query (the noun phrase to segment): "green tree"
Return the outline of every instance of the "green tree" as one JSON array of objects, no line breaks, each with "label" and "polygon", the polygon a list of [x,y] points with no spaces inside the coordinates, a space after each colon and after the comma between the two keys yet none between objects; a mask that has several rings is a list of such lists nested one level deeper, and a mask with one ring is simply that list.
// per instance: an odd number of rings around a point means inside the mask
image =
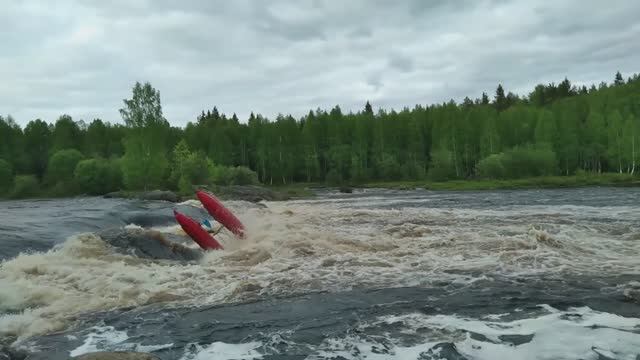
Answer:
[{"label": "green tree", "polygon": [[367,116],[373,116],[373,110],[371,105],[369,101],[367,101],[365,105],[365,107],[364,111]]},{"label": "green tree", "polygon": [[31,121],[27,124],[24,131],[25,145],[25,152],[28,158],[28,172],[35,175],[38,179],[42,179],[45,173],[49,156],[49,149],[51,142],[51,131],[47,123],[39,119]]},{"label": "green tree", "polygon": [[38,180],[34,175],[17,175],[14,180],[14,186],[12,191],[9,197],[16,198],[24,198],[38,196],[40,187]]},{"label": "green tree", "polygon": [[64,149],[75,149],[79,151],[83,149],[83,133],[77,124],[72,120],[71,116],[65,114],[59,117],[54,126],[51,135],[52,140],[50,152],[51,154]]},{"label": "green tree", "polygon": [[482,93],[481,102],[479,102],[483,105],[489,105],[490,102],[489,99],[488,95],[484,92]]},{"label": "green tree", "polygon": [[0,159],[0,196],[5,195],[12,188],[13,184],[13,170],[11,164],[7,161],[3,159]]},{"label": "green tree", "polygon": [[379,167],[380,175],[383,179],[388,180],[397,180],[401,179],[403,174],[402,169],[399,163],[394,155],[386,153],[384,153],[381,161]]},{"label": "green tree", "polygon": [[503,162],[504,162],[504,154],[492,154],[487,157],[483,159],[478,163],[477,168],[477,172],[480,177],[483,178],[501,179],[506,177],[506,173]]},{"label": "green tree", "polygon": [[505,176],[511,178],[517,178],[541,176],[555,175],[558,168],[558,163],[556,155],[548,146],[535,146],[528,145],[524,146],[518,146],[508,150],[502,155],[501,162],[504,168]]},{"label": "green tree", "polygon": [[163,117],[159,91],[155,90],[148,82],[142,85],[137,81],[133,88],[132,98],[123,100],[125,105],[119,112],[129,129],[125,141],[125,152],[122,164],[125,185],[131,189],[142,189],[146,190],[152,187],[161,187],[168,168],[166,142],[169,124]]},{"label": "green tree", "polygon": [[605,158],[607,147],[607,132],[605,119],[598,111],[591,111],[586,120],[586,125],[584,133],[584,143],[583,147],[584,157],[584,169],[596,172],[601,172],[603,169],[603,161]]},{"label": "green tree", "polygon": [[60,150],[51,156],[48,164],[46,180],[47,183],[53,185],[60,183],[70,184],[74,177],[74,171],[77,165],[83,158],[82,153],[75,149],[63,149],[65,150]]},{"label": "green tree", "polygon": [[627,167],[627,173],[634,174],[636,170],[637,156],[639,140],[640,135],[638,129],[638,122],[634,116],[630,114],[627,118],[624,125],[623,136],[623,158],[625,163]]},{"label": "green tree", "polygon": [[557,136],[558,134],[554,117],[552,112],[548,110],[543,110],[538,111],[538,116],[535,131],[534,137],[535,143],[551,147],[553,147],[556,143]]},{"label": "green tree", "polygon": [[304,154],[304,158],[306,181],[309,182],[319,178],[320,172],[320,153],[319,151],[320,145],[317,139],[317,133],[319,132],[318,123],[312,110],[310,111],[302,125],[302,135]]},{"label": "green tree", "polygon": [[78,185],[81,191],[90,195],[101,195],[119,189],[122,183],[122,174],[119,165],[116,161],[109,161],[105,159],[94,159],[96,158],[79,161],[74,171],[74,175],[75,181]]},{"label": "green tree", "polygon": [[533,91],[529,95],[529,102],[535,106],[540,107],[547,105],[550,99],[547,96],[547,89],[544,85],[540,84],[539,84],[537,85],[536,85]]},{"label": "green tree", "polygon": [[366,168],[362,166],[362,162],[357,154],[352,154],[351,160],[350,179],[353,183],[362,183],[366,181],[369,177]]},{"label": "green tree", "polygon": [[624,80],[620,72],[616,72],[614,80],[614,85],[619,86],[624,84]]},{"label": "green tree", "polygon": [[132,98],[123,100],[125,106],[119,110],[125,124],[133,129],[144,129],[153,125],[166,126],[166,121],[163,116],[160,98],[160,92],[153,88],[148,81],[143,85],[137,81],[132,89],[133,94]]},{"label": "green tree", "polygon": [[508,102],[503,88],[501,84],[499,84],[496,90],[495,98],[494,101],[494,105],[497,111],[502,111],[506,110],[508,106]]},{"label": "green tree", "polygon": [[428,178],[433,181],[444,181],[454,179],[456,176],[456,171],[452,152],[445,149],[440,149],[433,152],[431,162],[427,174]]},{"label": "green tree", "polygon": [[187,143],[183,138],[173,149],[173,155],[171,171],[170,181],[173,185],[177,186],[181,178],[185,175],[186,171],[186,164],[191,153],[191,152]]},{"label": "green tree", "polygon": [[500,137],[497,128],[495,115],[493,113],[485,112],[482,120],[482,129],[480,133],[481,138],[480,141],[480,156],[484,158],[492,154],[499,152],[501,148],[500,141]]},{"label": "green tree", "polygon": [[203,184],[207,183],[209,177],[208,164],[206,156],[201,152],[191,152],[185,160],[183,167],[183,172],[182,177],[186,177],[191,184]]},{"label": "green tree", "polygon": [[331,186],[335,186],[342,185],[344,181],[340,172],[338,169],[331,169],[326,175],[325,180],[327,184]]},{"label": "green tree", "polygon": [[558,137],[557,152],[559,162],[564,175],[568,175],[573,174],[580,164],[581,150],[580,142],[583,137],[580,132],[582,123],[580,110],[577,104],[573,102],[559,104],[553,108],[554,116],[557,120]]},{"label": "green tree", "polygon": [[94,119],[88,127],[85,137],[85,142],[86,155],[96,157],[108,158],[111,154],[118,156],[117,152],[113,151],[110,151],[110,138],[109,129],[101,119]]},{"label": "green tree", "polygon": [[607,128],[608,132],[608,146],[607,153],[609,162],[614,169],[622,174],[624,165],[623,166],[624,148],[624,121],[619,111],[615,110],[608,116],[608,124]]},{"label": "green tree", "polygon": [[30,164],[30,160],[28,155],[25,151],[24,144],[24,133],[20,127],[10,115],[4,118],[0,115],[0,157],[11,163],[12,167],[16,172],[25,173],[31,171]]},{"label": "green tree", "polygon": [[233,185],[255,185],[259,184],[258,177],[256,173],[250,169],[244,166],[241,166],[233,168],[230,183]]},{"label": "green tree", "polygon": [[403,137],[406,141],[405,178],[411,179],[416,178],[423,178],[426,166],[425,161],[425,136],[421,129],[420,119],[416,116],[411,116],[407,121],[405,133]]}]

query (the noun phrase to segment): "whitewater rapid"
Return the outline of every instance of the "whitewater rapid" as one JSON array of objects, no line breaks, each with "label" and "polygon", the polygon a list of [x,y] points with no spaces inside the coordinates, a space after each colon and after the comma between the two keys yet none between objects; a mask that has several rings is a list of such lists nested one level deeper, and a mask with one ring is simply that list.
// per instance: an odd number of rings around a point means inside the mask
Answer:
[{"label": "whitewater rapid", "polygon": [[[0,264],[0,337],[21,344],[31,338],[64,330],[90,313],[152,305],[165,309],[240,303],[267,298],[327,292],[338,293],[364,289],[456,287],[457,291],[498,280],[503,284],[517,284],[542,278],[552,281],[573,278],[625,277],[607,291],[627,297],[633,303],[640,278],[640,204],[534,204],[502,203],[485,207],[476,202],[465,205],[465,194],[455,194],[451,204],[431,192],[390,193],[373,191],[350,195],[326,194],[322,199],[264,203],[265,207],[235,201],[225,202],[247,227],[247,239],[237,239],[224,232],[217,236],[226,250],[208,252],[200,261],[149,260],[115,252],[93,231],[78,233],[45,251],[23,253]],[[364,358],[352,352],[354,347],[369,354],[366,358],[415,359],[448,337],[456,344],[458,353],[473,359],[510,358],[562,358],[563,354],[593,359],[594,345],[604,355],[617,351],[632,360],[634,352],[640,353],[640,310],[636,317],[624,317],[584,307],[560,310],[541,303],[541,308],[523,318],[508,319],[516,310],[505,315],[486,313],[483,318],[465,317],[452,312],[445,314],[408,313],[367,318],[359,327],[401,326],[407,334],[426,328],[437,329],[438,336],[423,335],[422,340],[409,346],[383,339],[393,353],[375,355],[380,339],[363,338],[355,334],[326,339],[314,349],[312,358],[339,355],[349,359]],[[261,358],[264,340],[238,344],[212,343],[185,350],[184,359],[204,359],[225,352],[241,358]],[[127,344],[127,331],[98,326],[72,353],[78,355],[110,344]],[[498,338],[502,335],[528,335],[537,334],[522,346],[512,347]],[[152,227],[167,234],[184,235],[179,227],[170,223]],[[145,351],[158,351],[168,344],[155,344]],[[198,202],[186,202],[177,207],[199,206]],[[581,314],[577,320],[567,319],[568,314]]]}]

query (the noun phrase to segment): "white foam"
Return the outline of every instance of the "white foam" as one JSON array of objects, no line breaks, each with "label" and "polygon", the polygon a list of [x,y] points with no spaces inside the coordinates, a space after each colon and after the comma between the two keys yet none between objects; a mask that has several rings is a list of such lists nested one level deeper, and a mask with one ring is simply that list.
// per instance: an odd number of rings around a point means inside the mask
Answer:
[{"label": "white foam", "polygon": [[[214,359],[218,360],[257,359],[261,359],[263,356],[255,350],[263,344],[260,342],[255,342],[236,344],[230,344],[222,342],[215,342],[205,347],[203,347],[196,345],[192,347],[196,350],[187,350],[184,356],[179,360],[205,360]],[[191,349],[191,346],[187,346],[187,349]]]},{"label": "white foam", "polygon": [[[447,350],[456,351],[467,359],[482,360],[505,359],[599,359],[598,354],[617,359],[635,360],[640,351],[640,335],[637,331],[640,326],[640,318],[628,318],[596,311],[586,307],[574,308],[563,311],[542,304],[536,316],[530,312],[530,317],[502,321],[485,319],[498,319],[508,317],[514,314],[488,314],[480,319],[451,315],[427,315],[418,313],[401,315],[383,316],[358,326],[357,332],[341,337],[330,337],[314,348],[304,344],[296,344],[311,352],[305,359],[340,358],[358,360],[365,359],[374,360],[383,359],[412,360],[440,354],[449,346]],[[267,355],[275,355],[281,353],[266,344],[255,342],[240,344],[215,343],[204,347],[192,344],[186,347],[185,354],[180,360],[229,359],[257,359]],[[368,329],[384,329],[391,324],[395,326],[379,335],[368,335]],[[407,343],[406,335],[411,335],[411,343]],[[287,345],[296,345],[285,339]],[[423,338],[416,341],[416,336]],[[443,346],[437,344],[453,344]]]},{"label": "white foam", "polygon": [[79,356],[85,354],[104,350],[109,348],[116,344],[122,343],[128,339],[126,332],[122,331],[118,331],[108,325],[104,327],[95,327],[91,328],[96,332],[91,332],[86,338],[83,344],[70,352],[70,356],[73,357]]},{"label": "white foam", "polygon": [[164,233],[180,235],[185,235],[186,237],[186,234],[179,224],[175,224],[177,225],[160,226],[156,227],[152,227],[151,230],[160,231],[158,232]]},{"label": "white foam", "polygon": [[129,338],[126,331],[117,330],[111,326],[97,326],[90,328],[91,332],[86,337],[83,344],[76,348],[70,351],[70,356],[75,357],[89,353],[107,351],[124,351],[151,352],[172,347],[173,343],[169,344],[151,345],[143,345],[136,343],[126,343]]},{"label": "white foam", "polygon": [[188,199],[176,205],[188,206],[191,206],[199,208],[203,208],[203,207],[202,203],[198,200],[194,199]]},{"label": "white foam", "polygon": [[[551,311],[537,317],[508,321],[489,321],[450,315],[433,315],[415,314],[381,317],[376,321],[360,326],[360,333],[366,332],[367,327],[380,327],[384,324],[403,323],[401,333],[415,334],[420,329],[424,335],[424,340],[418,344],[410,346],[401,345],[402,341],[400,334],[389,334],[382,336],[350,336],[343,338],[328,338],[309,359],[331,358],[340,356],[346,359],[418,359],[423,352],[430,351],[435,356],[441,349],[432,349],[437,343],[453,343],[460,354],[469,359],[479,360],[490,359],[598,359],[598,353],[617,359],[635,360],[640,351],[640,336],[637,332],[640,322],[639,318],[626,318],[585,308],[575,308],[568,311],[560,311],[547,306]],[[521,335],[527,338],[518,344],[511,343],[505,336]],[[490,318],[501,318],[505,314],[487,315]],[[379,349],[387,349],[383,354]]]},{"label": "white foam", "polygon": [[124,226],[125,229],[134,230],[142,230],[145,229],[141,226],[137,224],[132,223]]},{"label": "white foam", "polygon": [[321,359],[329,359],[338,358],[358,360],[362,359],[381,360],[391,359],[406,360],[410,360],[419,359],[421,353],[427,351],[438,343],[432,342],[426,342],[418,345],[406,347],[398,346],[391,347],[385,351],[380,351],[380,343],[373,341],[369,341],[354,337],[349,337],[341,339],[330,339],[322,345],[323,349],[319,350],[307,357],[308,360]]},{"label": "white foam", "polygon": [[[637,332],[640,322],[640,318],[628,318],[595,311],[586,307],[569,309],[565,311],[544,307],[553,310],[538,317],[509,321],[488,321],[451,315],[439,315],[431,316],[420,314],[381,317],[375,325],[401,322],[409,332],[425,327],[431,331],[440,330],[440,334],[454,334],[448,338],[440,338],[437,342],[453,342],[460,353],[470,359],[598,359],[592,348],[600,349],[601,353],[616,354],[611,358],[635,360],[640,351],[640,336]],[[501,337],[511,335],[533,336],[530,341],[516,346]],[[470,333],[480,334],[491,341],[474,339]],[[463,340],[456,340],[461,334],[465,334]],[[398,356],[389,358],[406,359]]]}]

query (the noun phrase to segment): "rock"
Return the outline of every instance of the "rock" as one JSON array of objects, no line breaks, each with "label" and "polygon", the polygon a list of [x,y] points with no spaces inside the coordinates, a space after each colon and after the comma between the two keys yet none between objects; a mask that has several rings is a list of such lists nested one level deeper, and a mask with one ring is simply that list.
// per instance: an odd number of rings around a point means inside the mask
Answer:
[{"label": "rock", "polygon": [[145,192],[138,195],[137,197],[142,200],[160,201],[177,202],[180,200],[178,195],[171,191],[153,190],[154,191]]},{"label": "rock", "polygon": [[278,201],[287,200],[291,197],[289,195],[271,190],[264,187],[253,185],[233,185],[229,186],[201,187],[204,189],[209,191],[222,200],[239,200],[257,203],[264,200],[269,201]]},{"label": "rock", "polygon": [[0,345],[0,360],[22,360],[26,359],[27,355],[25,352],[20,351],[13,349],[9,347]]},{"label": "rock", "polygon": [[104,198],[119,198],[124,197],[122,192],[117,191],[115,192],[110,192],[106,194],[103,195]]},{"label": "rock", "polygon": [[424,352],[420,353],[418,359],[421,360],[469,360],[459,353],[454,343],[439,343]]},{"label": "rock", "polygon": [[626,288],[628,289],[624,289],[623,296],[624,294],[625,299],[631,302],[633,302],[640,303],[640,288]]},{"label": "rock", "polygon": [[180,201],[180,197],[175,193],[171,191],[153,190],[154,191],[140,192],[142,193],[122,191],[111,192],[102,196],[105,198],[120,198],[133,199],[135,198],[143,200],[176,202]]},{"label": "rock", "polygon": [[502,341],[508,343],[509,343],[514,346],[517,346],[528,343],[532,341],[535,335],[533,334],[515,334],[511,335],[500,335],[498,338]]},{"label": "rock", "polygon": [[148,210],[144,211],[129,211],[121,215],[122,221],[126,224],[137,225],[146,228],[150,228],[156,226],[164,226],[168,224],[176,223],[175,217],[171,214],[167,212],[161,213],[158,211],[151,211]]},{"label": "rock", "polygon": [[148,353],[130,352],[98,352],[94,353],[90,353],[71,358],[74,360],[159,360],[159,358],[153,355]]},{"label": "rock", "polygon": [[339,189],[340,192],[343,193],[352,193],[353,191],[354,190],[350,187],[346,186],[341,186]]},{"label": "rock", "polygon": [[[597,360],[613,360],[617,359],[610,356],[608,355],[614,355],[615,357],[615,353],[612,353],[606,349],[601,349],[594,346],[593,347],[592,345],[591,350],[598,355],[598,356]],[[639,354],[636,358],[636,359],[640,358]]]},{"label": "rock", "polygon": [[181,261],[188,261],[197,260],[201,258],[203,254],[200,250],[189,248],[183,245],[170,241],[161,233],[155,230],[137,229],[111,228],[99,232],[98,235],[106,242],[115,248],[118,252],[133,255],[140,258],[176,260]]}]

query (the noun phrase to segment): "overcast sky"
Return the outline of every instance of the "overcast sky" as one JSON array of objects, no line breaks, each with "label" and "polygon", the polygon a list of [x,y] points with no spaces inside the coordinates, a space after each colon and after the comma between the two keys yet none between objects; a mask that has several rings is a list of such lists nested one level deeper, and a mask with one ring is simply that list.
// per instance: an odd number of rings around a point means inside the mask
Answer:
[{"label": "overcast sky", "polygon": [[212,106],[229,115],[235,112],[243,122],[251,111],[273,118],[278,112],[300,115],[318,107],[328,109],[337,104],[345,111],[361,109],[368,99],[377,107],[396,108],[478,96],[485,90],[492,97],[498,82],[508,91],[524,94],[539,82],[559,82],[566,76],[575,83],[611,82],[617,69],[626,77],[640,70],[640,0],[487,1],[381,0],[246,1],[92,0],[21,1],[1,0],[0,114],[11,114],[20,125],[38,117],[53,123],[62,113],[88,122],[97,117],[113,122],[122,122],[118,111],[136,81],[148,81],[160,91],[165,116],[172,124],[181,126]]}]

